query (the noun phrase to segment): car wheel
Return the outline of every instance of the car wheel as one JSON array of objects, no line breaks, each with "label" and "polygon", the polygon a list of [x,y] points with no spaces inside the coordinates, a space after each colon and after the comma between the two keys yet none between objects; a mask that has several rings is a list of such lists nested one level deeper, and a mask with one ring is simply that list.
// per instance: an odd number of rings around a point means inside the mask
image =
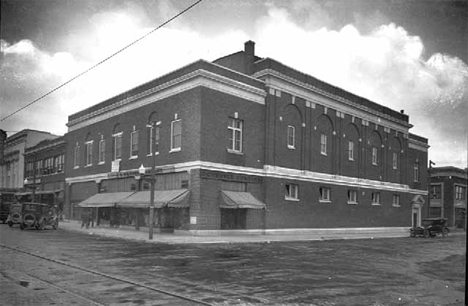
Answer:
[{"label": "car wheel", "polygon": [[20,229],[23,230],[24,228],[24,226],[21,222],[20,224]]},{"label": "car wheel", "polygon": [[12,227],[13,226],[13,222],[9,221],[8,223],[9,227]]},{"label": "car wheel", "polygon": [[442,235],[444,238],[448,236],[449,234],[449,230],[447,228],[443,228],[442,231]]},{"label": "car wheel", "polygon": [[423,233],[423,234],[425,238],[429,238],[431,236],[429,230],[425,229]]}]

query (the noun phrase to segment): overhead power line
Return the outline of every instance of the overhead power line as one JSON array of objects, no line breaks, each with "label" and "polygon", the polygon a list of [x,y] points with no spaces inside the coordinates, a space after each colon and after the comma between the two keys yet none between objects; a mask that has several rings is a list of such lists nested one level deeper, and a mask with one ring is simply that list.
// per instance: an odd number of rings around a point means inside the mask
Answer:
[{"label": "overhead power line", "polygon": [[1,122],[9,118],[30,106],[38,102],[47,96],[68,84],[100,65],[127,49],[148,36],[157,30],[166,25],[194,7],[198,4],[204,0],[198,0],[191,5],[186,8],[163,23],[146,34],[134,41],[110,55],[104,59],[92,66],[65,82],[25,105],[0,120]]}]

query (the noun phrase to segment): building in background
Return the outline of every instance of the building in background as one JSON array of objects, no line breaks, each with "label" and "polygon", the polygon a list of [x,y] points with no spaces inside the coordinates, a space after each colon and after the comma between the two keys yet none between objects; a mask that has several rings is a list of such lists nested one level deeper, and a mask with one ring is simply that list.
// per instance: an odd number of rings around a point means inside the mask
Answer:
[{"label": "building in background", "polygon": [[468,177],[467,170],[449,166],[450,167],[434,167],[429,169],[430,176],[429,201],[429,217],[439,217],[448,219],[448,227],[465,228],[466,224],[467,190]]},{"label": "building in background", "polygon": [[5,138],[3,132],[0,138],[3,142],[0,146],[2,159],[0,163],[0,188],[18,189],[23,188],[24,182],[24,154],[27,148],[33,147],[43,140],[56,138],[59,137],[48,132],[26,129]]},{"label": "building in background", "polygon": [[[91,207],[97,210],[96,217],[112,225],[147,226],[150,221],[161,227],[170,227],[194,232],[232,229],[268,231],[272,230],[320,228],[406,228],[420,224],[421,216],[427,215],[427,165],[428,139],[410,133],[409,117],[402,111],[395,111],[324,82],[269,58],[255,56],[253,41],[248,41],[243,50],[210,62],[200,60],[70,116],[67,124],[65,164],[66,174],[66,201],[71,217],[78,218],[80,207]],[[149,186],[139,173],[139,168],[145,169],[145,174],[152,173],[153,162],[157,179],[155,196],[156,216],[152,221],[147,217],[150,199]]]},{"label": "building in background", "polygon": [[[17,194],[18,198],[22,201],[35,201],[43,203],[56,204],[62,211],[64,196],[65,172],[65,158],[66,144],[63,136],[58,138],[44,140],[32,147],[26,149],[24,155],[25,164],[24,181],[24,189],[21,193]],[[33,193],[32,190],[34,187],[34,200],[32,197]]]}]

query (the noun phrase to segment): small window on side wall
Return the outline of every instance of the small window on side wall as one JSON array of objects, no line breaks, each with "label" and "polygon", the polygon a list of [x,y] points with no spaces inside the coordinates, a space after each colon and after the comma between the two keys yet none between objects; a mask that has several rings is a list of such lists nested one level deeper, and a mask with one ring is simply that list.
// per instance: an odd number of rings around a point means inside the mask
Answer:
[{"label": "small window on side wall", "polygon": [[326,187],[320,187],[319,190],[319,201],[322,202],[331,202],[331,192],[330,188]]},{"label": "small window on side wall", "polygon": [[400,207],[400,195],[397,194],[393,194],[392,201],[392,206],[396,207]]},{"label": "small window on side wall", "polygon": [[372,205],[380,205],[381,203],[380,197],[380,193],[378,192],[373,192],[372,195]]},{"label": "small window on side wall", "polygon": [[358,195],[357,190],[348,190],[348,202],[346,203],[351,204],[358,204],[357,198],[358,199],[357,193]]},{"label": "small window on side wall", "polygon": [[285,184],[285,199],[288,200],[298,200],[298,189],[299,189],[298,185],[294,184]]},{"label": "small window on side wall", "polygon": [[289,149],[295,149],[295,127],[291,125],[288,125],[287,134],[287,145]]}]

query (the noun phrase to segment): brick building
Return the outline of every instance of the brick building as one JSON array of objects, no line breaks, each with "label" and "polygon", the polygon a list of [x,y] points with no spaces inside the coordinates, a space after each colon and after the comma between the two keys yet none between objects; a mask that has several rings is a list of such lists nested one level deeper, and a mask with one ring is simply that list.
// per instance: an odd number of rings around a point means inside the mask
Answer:
[{"label": "brick building", "polygon": [[33,201],[32,190],[34,187],[34,201],[45,203],[55,204],[63,210],[65,177],[65,152],[66,144],[63,136],[58,138],[44,140],[32,147],[26,149],[24,154],[25,168],[24,176],[25,178],[23,191],[16,196],[21,196],[20,201]]},{"label": "brick building", "polygon": [[0,130],[0,156],[2,157],[0,160],[0,188],[17,189],[23,188],[24,176],[24,167],[25,163],[24,158],[24,154],[27,149],[36,145],[43,140],[48,139],[53,139],[59,137],[48,132],[34,130],[26,129],[5,138],[5,132]]},{"label": "brick building", "polygon": [[465,228],[466,224],[467,190],[468,179],[467,170],[448,166],[450,167],[435,167],[429,169],[430,176],[429,201],[429,217],[439,217],[448,219],[448,226],[460,228]]},{"label": "brick building", "polygon": [[68,123],[66,162],[66,202],[73,218],[80,207],[99,207],[98,216],[105,221],[146,226],[149,222],[147,210],[149,199],[148,185],[137,173],[142,164],[148,174],[155,162],[157,175],[155,199],[157,213],[154,222],[161,226],[189,230],[193,232],[226,229],[272,230],[322,228],[404,228],[420,222],[427,196],[427,139],[411,134],[408,116],[333,86],[269,58],[255,56],[253,41],[245,42],[245,49],[211,62],[200,60],[70,116]]}]

